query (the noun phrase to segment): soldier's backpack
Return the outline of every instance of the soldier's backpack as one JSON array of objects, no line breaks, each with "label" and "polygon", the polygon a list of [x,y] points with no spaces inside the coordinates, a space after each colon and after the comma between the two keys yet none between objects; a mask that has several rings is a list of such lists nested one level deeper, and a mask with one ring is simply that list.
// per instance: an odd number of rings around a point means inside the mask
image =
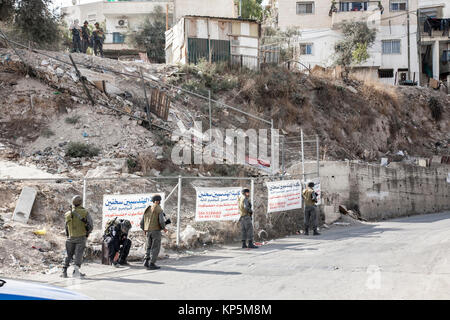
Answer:
[{"label": "soldier's backpack", "polygon": [[121,222],[117,221],[117,217],[113,218],[115,219],[111,219],[107,221],[105,227],[103,237],[105,238],[111,235],[110,232],[110,228]]}]

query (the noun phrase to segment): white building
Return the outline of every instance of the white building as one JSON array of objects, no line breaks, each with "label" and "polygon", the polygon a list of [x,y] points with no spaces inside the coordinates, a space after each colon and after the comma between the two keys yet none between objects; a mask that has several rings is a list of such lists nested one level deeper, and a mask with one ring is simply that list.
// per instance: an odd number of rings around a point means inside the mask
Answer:
[{"label": "white building", "polygon": [[420,79],[423,86],[430,82],[430,78],[446,82],[448,87],[450,83],[450,35],[449,31],[450,27],[450,0],[419,0],[419,25],[420,33],[418,39],[420,46],[420,67],[421,75]]},{"label": "white building", "polygon": [[[409,70],[411,79],[418,80],[419,76],[419,69],[417,49],[417,18],[414,14],[417,10],[418,0],[343,1],[335,0],[333,8],[331,0],[278,0],[278,26],[282,29],[297,27],[301,32],[299,39],[299,51],[298,60],[305,65],[312,67],[316,65],[327,67],[333,65],[334,55],[334,46],[342,37],[339,26],[345,21],[360,21],[367,22],[368,26],[377,30],[377,36],[374,44],[369,50],[370,57],[364,64],[357,66],[365,78],[377,79],[386,83],[394,84],[401,80],[407,80]],[[409,45],[408,42],[408,11],[409,13]]]},{"label": "white building", "polygon": [[105,0],[83,4],[78,4],[67,7],[61,9],[69,26],[74,20],[78,19],[81,26],[86,19],[92,25],[97,22],[106,24],[106,37],[103,48],[106,55],[112,57],[129,54],[133,55],[138,54],[136,50],[125,43],[125,37],[128,32],[138,30],[140,26],[156,6],[161,6],[164,14],[168,11],[168,21],[171,26],[173,20],[172,16],[173,12],[173,0],[132,0],[110,1]]},{"label": "white building", "polygon": [[237,8],[235,4],[234,0],[173,0],[174,4],[174,25],[181,17],[189,15],[204,16],[210,16],[232,18],[237,18]]},{"label": "white building", "polygon": [[196,63],[201,59],[211,62],[225,62],[254,69],[258,68],[259,64],[259,49],[261,33],[261,29],[260,25],[256,20],[246,19],[240,19],[223,17],[197,16],[188,15],[181,17],[171,30],[166,31],[166,63],[174,64],[179,63],[183,64],[190,63]]}]

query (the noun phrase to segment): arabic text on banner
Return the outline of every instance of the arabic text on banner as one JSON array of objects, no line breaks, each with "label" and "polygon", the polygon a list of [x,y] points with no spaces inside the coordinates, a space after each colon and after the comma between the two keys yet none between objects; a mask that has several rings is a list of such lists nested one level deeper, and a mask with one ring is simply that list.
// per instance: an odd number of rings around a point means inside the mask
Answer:
[{"label": "arabic text on banner", "polygon": [[238,206],[238,198],[241,193],[241,187],[227,188],[200,188],[196,188],[197,197],[196,202],[196,210],[195,221],[209,221],[232,220],[237,220],[240,218],[240,214]]},{"label": "arabic text on banner", "polygon": [[268,190],[268,213],[298,209],[302,207],[302,186],[300,180],[289,180],[285,181],[267,182],[266,183]]},{"label": "arabic text on banner", "polygon": [[107,221],[116,217],[119,219],[126,219],[130,221],[132,226],[131,232],[140,230],[140,220],[147,207],[153,205],[151,200],[154,195],[160,195],[162,199],[161,206],[164,206],[165,193],[155,193],[153,194],[139,194],[117,195],[103,195],[103,207],[102,230],[104,230]]},{"label": "arabic text on banner", "polygon": [[321,203],[321,188],[320,179],[316,178],[317,179],[312,179],[312,183],[313,181],[315,185],[313,189],[317,195],[317,201],[316,205],[320,205]]}]

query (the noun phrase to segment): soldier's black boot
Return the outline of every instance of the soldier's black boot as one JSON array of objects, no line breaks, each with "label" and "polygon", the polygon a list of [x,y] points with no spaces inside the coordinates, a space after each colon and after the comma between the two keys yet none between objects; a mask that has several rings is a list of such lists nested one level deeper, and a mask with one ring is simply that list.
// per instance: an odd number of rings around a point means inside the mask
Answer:
[{"label": "soldier's black boot", "polygon": [[320,234],[317,230],[316,228],[313,233],[314,237],[315,236],[321,235]]},{"label": "soldier's black boot", "polygon": [[64,267],[60,276],[63,278],[68,278],[67,272],[67,268],[65,267]]},{"label": "soldier's black boot", "polygon": [[145,259],[144,264],[143,263],[144,267],[148,268],[149,266],[149,259]]},{"label": "soldier's black boot", "polygon": [[309,234],[309,232],[308,228],[305,228],[304,232],[305,230],[305,235],[308,236]]},{"label": "soldier's black boot", "polygon": [[246,244],[246,240],[242,240],[242,248],[248,248]]},{"label": "soldier's black boot", "polygon": [[156,270],[162,268],[153,263],[149,263],[151,264],[146,268],[149,270]]},{"label": "soldier's black boot", "polygon": [[249,241],[248,246],[248,248],[253,248],[251,249],[259,248],[259,247],[254,245],[253,242],[254,241]]}]

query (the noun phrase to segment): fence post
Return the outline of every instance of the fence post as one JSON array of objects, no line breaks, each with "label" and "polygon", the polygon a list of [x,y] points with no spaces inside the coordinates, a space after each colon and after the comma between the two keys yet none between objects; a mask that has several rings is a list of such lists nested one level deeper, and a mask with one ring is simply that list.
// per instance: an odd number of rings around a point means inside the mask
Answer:
[{"label": "fence post", "polygon": [[316,147],[317,151],[316,149],[317,161],[317,175],[320,180],[320,173],[319,175],[320,167],[320,155],[319,142],[319,138],[317,134],[316,135]]},{"label": "fence post", "polygon": [[304,142],[303,129],[301,129],[301,155],[302,167],[302,171],[303,181],[305,184],[305,175],[304,156]]},{"label": "fence post", "polygon": [[[252,199],[250,199],[253,211],[253,213],[255,209],[254,198],[254,178],[251,178],[251,183],[250,190],[251,188],[250,197]],[[253,217],[253,224],[256,225],[255,221],[256,219],[256,215],[254,212]]]},{"label": "fence post", "polygon": [[209,114],[209,122],[210,132],[209,136],[210,140],[209,142],[211,145],[212,137],[212,119],[211,102],[211,90],[208,90],[208,98]]},{"label": "fence post", "polygon": [[83,181],[83,207],[86,208],[86,193],[87,185],[86,178],[84,178]]},{"label": "fence post", "polygon": [[285,142],[284,144],[285,140],[285,136],[283,134],[282,139],[282,174],[283,178],[285,174]]},{"label": "fence post", "polygon": [[182,179],[181,174],[178,178],[178,193],[177,212],[177,232],[176,243],[178,248],[180,244],[180,239],[181,219],[180,215],[181,209],[181,201],[182,191],[181,193],[182,185]]},{"label": "fence post", "polygon": [[273,117],[271,120],[271,172],[273,176],[275,173],[275,156],[274,151],[275,147],[274,134],[274,128]]}]

